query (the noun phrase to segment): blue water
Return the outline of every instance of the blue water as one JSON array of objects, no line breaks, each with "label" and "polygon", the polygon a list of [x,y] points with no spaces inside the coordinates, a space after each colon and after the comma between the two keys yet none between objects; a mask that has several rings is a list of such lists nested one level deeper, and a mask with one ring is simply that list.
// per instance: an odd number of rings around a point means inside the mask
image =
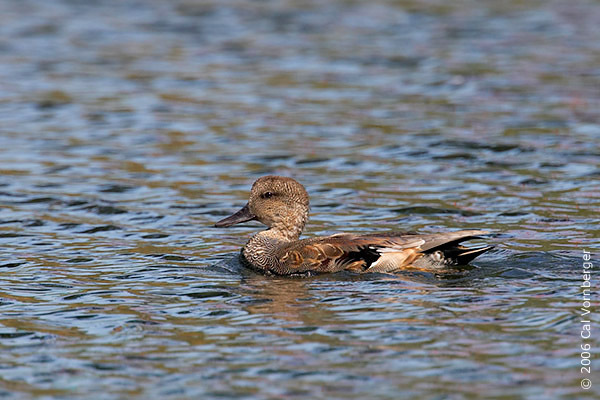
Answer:
[{"label": "blue water", "polygon": [[[599,399],[597,289],[592,290],[592,338],[581,338],[583,250],[591,252],[595,272],[600,251],[600,115],[600,5],[592,1],[425,2],[183,1],[8,1],[0,4],[0,397],[10,399],[220,399],[432,399]],[[461,229],[488,229],[494,234],[485,240],[497,246],[467,268],[447,274],[357,275],[341,274],[300,279],[266,277],[244,269],[237,260],[238,250],[260,226],[257,222],[220,230],[211,225],[245,204],[252,181],[265,174],[291,175],[305,185],[311,196],[311,216],[305,236],[395,229],[434,232]],[[581,344],[592,346],[591,374],[581,373]],[[592,381],[591,389],[580,388],[585,378]]]}]

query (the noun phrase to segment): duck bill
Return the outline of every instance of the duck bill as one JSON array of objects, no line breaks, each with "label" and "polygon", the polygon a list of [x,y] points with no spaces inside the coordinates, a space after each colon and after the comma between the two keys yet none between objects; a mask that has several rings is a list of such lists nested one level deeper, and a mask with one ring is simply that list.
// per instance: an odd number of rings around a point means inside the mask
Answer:
[{"label": "duck bill", "polygon": [[257,217],[249,211],[248,203],[244,207],[234,214],[215,223],[214,227],[228,227],[236,224],[241,223],[252,220],[253,220]]}]

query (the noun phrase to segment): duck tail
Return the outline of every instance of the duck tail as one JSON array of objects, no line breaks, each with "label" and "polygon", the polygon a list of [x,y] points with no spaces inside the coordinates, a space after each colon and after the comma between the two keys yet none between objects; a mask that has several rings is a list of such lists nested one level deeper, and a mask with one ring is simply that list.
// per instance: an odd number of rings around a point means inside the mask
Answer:
[{"label": "duck tail", "polygon": [[465,265],[480,255],[495,247],[491,245],[487,246],[473,248],[469,248],[461,246],[456,247],[450,252],[455,254],[449,254],[447,258],[453,259],[459,265]]},{"label": "duck tail", "polygon": [[479,239],[488,232],[484,231],[470,230],[460,231],[442,234],[435,234],[426,238],[426,242],[423,246],[423,253],[429,255],[432,261],[445,265],[465,265],[477,257],[493,248],[495,246],[488,245],[477,247],[467,247],[460,244],[461,242],[474,239]]}]

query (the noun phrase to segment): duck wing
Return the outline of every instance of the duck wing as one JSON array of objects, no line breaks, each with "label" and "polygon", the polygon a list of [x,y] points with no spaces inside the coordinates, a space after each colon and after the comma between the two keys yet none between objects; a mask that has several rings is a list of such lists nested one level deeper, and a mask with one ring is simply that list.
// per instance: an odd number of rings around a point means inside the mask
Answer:
[{"label": "duck wing", "polygon": [[345,270],[359,273],[376,272],[392,273],[407,269],[437,270],[448,265],[465,264],[474,258],[492,247],[469,248],[458,245],[461,241],[476,238],[489,232],[478,230],[466,230],[462,231],[434,234],[420,234],[401,232],[377,233],[364,235],[346,234],[338,234],[330,236],[303,240],[291,243],[280,248],[276,257],[278,261],[271,272],[282,275],[316,273],[329,273]]}]

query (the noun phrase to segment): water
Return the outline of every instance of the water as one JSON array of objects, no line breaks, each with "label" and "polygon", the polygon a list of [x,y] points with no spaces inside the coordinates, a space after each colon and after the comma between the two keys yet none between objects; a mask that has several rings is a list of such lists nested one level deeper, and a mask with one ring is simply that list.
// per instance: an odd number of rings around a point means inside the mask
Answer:
[{"label": "water", "polygon": [[[599,247],[600,175],[600,4],[592,1],[425,2],[281,1],[145,1],[5,0],[0,7],[0,397],[10,399],[44,398],[147,399],[162,398],[327,399],[435,398],[440,399],[548,399],[599,398],[597,289],[593,290],[592,375],[580,373],[582,251],[591,251],[597,269]],[[211,224],[242,206],[253,179],[269,173],[291,176],[304,183],[313,198],[307,235],[401,229],[431,232],[459,229],[492,229],[495,250],[477,259],[472,268],[438,276],[423,274],[353,276],[347,274],[299,279],[265,277],[243,269],[235,258],[240,247],[259,226],[254,224],[216,230]],[[586,392],[579,387],[584,377],[595,384]]]}]

